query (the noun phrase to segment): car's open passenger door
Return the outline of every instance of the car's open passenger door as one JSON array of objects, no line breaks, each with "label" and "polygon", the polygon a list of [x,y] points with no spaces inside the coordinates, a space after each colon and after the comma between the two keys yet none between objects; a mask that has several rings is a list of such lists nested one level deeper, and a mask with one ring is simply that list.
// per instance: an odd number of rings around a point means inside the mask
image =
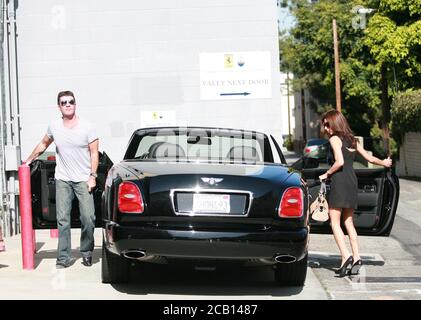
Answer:
[{"label": "car's open passenger door", "polygon": [[[55,185],[54,175],[56,163],[54,157],[49,160],[37,160],[30,164],[31,172],[32,211],[34,229],[57,229],[56,212]],[[93,192],[94,197],[96,221],[96,227],[102,226],[101,198],[105,183],[107,173],[113,164],[105,152],[99,154],[99,160],[97,185]],[[71,215],[71,224],[72,228],[76,228],[80,227],[80,217],[77,199],[75,197],[73,204]]]},{"label": "car's open passenger door", "polygon": [[[375,166],[368,166],[356,161],[354,167],[358,180],[358,207],[355,211],[354,216],[354,224],[359,235],[384,236],[389,236],[392,228],[397,208],[399,196],[399,181],[393,170]],[[308,184],[311,197],[310,201],[313,201],[316,197],[320,187],[320,182],[318,177],[331,167],[327,163],[318,161],[315,159],[302,158],[292,165],[295,169],[301,171],[303,177]],[[315,221],[310,218],[311,230],[312,233],[332,233],[330,226],[330,221],[322,222]],[[327,179],[327,198],[329,195],[330,183]]]}]

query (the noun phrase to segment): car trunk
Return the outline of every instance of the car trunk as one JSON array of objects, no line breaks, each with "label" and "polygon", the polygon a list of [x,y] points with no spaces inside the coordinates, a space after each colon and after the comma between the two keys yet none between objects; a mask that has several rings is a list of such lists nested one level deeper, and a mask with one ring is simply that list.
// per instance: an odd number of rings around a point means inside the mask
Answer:
[{"label": "car trunk", "polygon": [[182,163],[132,162],[128,161],[122,164],[141,179],[141,188],[144,195],[147,208],[145,214],[152,216],[154,221],[204,221],[217,221],[221,219],[226,222],[247,217],[250,222],[254,219],[274,219],[282,193],[290,184],[285,182],[291,175],[286,167],[279,165],[252,165],[236,164]]}]

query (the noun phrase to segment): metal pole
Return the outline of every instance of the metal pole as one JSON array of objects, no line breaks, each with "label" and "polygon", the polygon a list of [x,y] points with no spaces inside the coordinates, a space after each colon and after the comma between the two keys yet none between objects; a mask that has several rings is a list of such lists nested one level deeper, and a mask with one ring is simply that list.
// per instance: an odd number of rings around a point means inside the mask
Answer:
[{"label": "metal pole", "polygon": [[4,57],[5,89],[5,109],[4,107],[5,112],[6,138],[6,145],[12,145],[13,141],[12,140],[12,133],[11,135],[12,128],[10,118],[11,120],[11,111],[10,104],[11,106],[10,70],[10,58],[9,35],[9,21],[8,14],[9,16],[8,7],[5,3],[3,9],[4,13],[4,17],[5,21],[4,28],[5,35],[6,35],[4,43]]},{"label": "metal pole", "polygon": [[339,54],[339,50],[338,41],[337,30],[336,19],[333,19],[333,34],[334,50],[335,70],[335,80],[336,100],[336,109],[337,111],[341,111],[341,96],[340,79],[340,75]]},{"label": "metal pole", "polygon": [[[4,94],[4,99],[3,110],[4,116],[3,123],[5,127],[5,137],[4,139],[5,145],[12,145],[11,129],[11,121],[10,96],[11,98],[10,89],[10,65],[9,42],[9,20],[8,4],[6,0],[3,0],[2,6],[2,10],[4,22],[3,27],[4,27],[3,56]],[[12,222],[14,214],[14,195],[10,194],[11,184],[14,184],[14,177],[10,177],[10,172],[5,171],[5,187],[6,191],[5,196],[4,234],[10,236],[15,233]],[[7,150],[4,147],[3,150]],[[14,193],[14,188],[12,188],[12,189]]]},{"label": "metal pole", "polygon": [[11,37],[10,42],[10,78],[11,84],[11,114],[12,128],[13,132],[12,136],[13,146],[20,146],[20,126],[19,103],[19,96],[18,75],[17,46],[16,16],[15,6],[16,0],[14,0],[9,2],[10,9],[9,10],[9,15],[10,33]]},{"label": "metal pole", "polygon": [[306,144],[307,140],[307,135],[306,118],[305,91],[302,87],[301,92],[301,104],[302,110],[301,108],[302,124],[302,130],[303,138],[302,144],[300,147],[300,151],[302,151],[305,144]]},{"label": "metal pole", "polygon": [[4,16],[5,18],[4,12],[5,0],[0,0],[0,230],[5,236],[6,232],[5,215],[6,210],[5,201],[5,197],[7,192],[6,185],[5,169],[4,160],[4,154],[5,130],[4,125],[5,115],[4,111],[6,106],[5,105],[5,86],[4,63],[4,53],[3,49],[4,37]]},{"label": "metal pole", "polygon": [[6,211],[6,224],[8,235],[18,234],[20,229],[19,220],[19,205],[17,187],[18,176],[17,167],[20,163],[20,132],[19,123],[18,90],[17,60],[16,23],[15,14],[16,0],[5,1],[3,9],[5,21],[5,31],[7,35],[5,43],[4,55],[5,65],[5,98],[6,102],[5,107],[6,141],[6,152],[16,152],[17,159],[15,161],[18,163],[6,163],[7,191],[7,199],[6,204],[8,207]]}]

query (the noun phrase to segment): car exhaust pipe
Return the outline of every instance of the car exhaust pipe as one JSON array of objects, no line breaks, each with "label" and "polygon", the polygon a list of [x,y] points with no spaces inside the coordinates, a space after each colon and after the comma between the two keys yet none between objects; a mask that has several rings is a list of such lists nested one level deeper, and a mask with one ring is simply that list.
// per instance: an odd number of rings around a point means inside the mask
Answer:
[{"label": "car exhaust pipe", "polygon": [[281,255],[276,255],[274,259],[275,259],[276,262],[281,263],[293,263],[297,261],[297,258],[294,256],[287,254],[283,254]]},{"label": "car exhaust pipe", "polygon": [[144,251],[135,249],[130,249],[132,250],[127,250],[122,253],[122,255],[126,258],[134,260],[139,260],[145,257],[146,255],[146,253]]}]

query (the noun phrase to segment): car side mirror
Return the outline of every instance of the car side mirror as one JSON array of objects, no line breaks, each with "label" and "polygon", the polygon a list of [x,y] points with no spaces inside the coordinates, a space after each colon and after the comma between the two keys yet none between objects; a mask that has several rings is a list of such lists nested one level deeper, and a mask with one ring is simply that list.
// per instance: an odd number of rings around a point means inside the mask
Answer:
[{"label": "car side mirror", "polygon": [[302,157],[292,164],[291,167],[296,170],[300,171],[304,169],[310,169],[317,168],[319,167],[319,163],[318,159],[314,158],[306,157]]},{"label": "car side mirror", "polygon": [[309,157],[307,157],[303,159],[303,169],[310,169],[317,168],[319,167],[319,163],[318,159]]}]

